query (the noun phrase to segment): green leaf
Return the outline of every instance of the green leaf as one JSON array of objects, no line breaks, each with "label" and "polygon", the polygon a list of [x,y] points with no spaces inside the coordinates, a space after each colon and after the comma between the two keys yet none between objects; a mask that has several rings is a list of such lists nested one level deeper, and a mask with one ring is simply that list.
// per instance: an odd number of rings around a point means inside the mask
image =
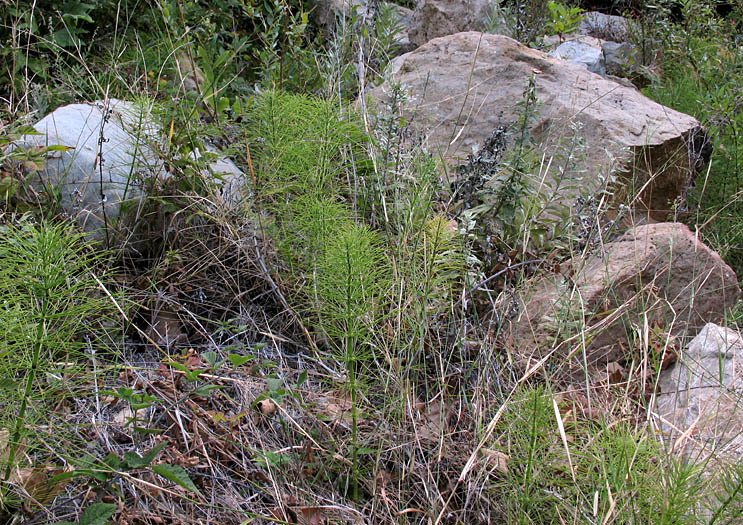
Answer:
[{"label": "green leaf", "polygon": [[238,367],[244,364],[248,361],[254,357],[248,355],[244,356],[239,354],[229,354],[227,356],[233,367]]},{"label": "green leaf", "polygon": [[177,370],[183,372],[186,379],[191,382],[195,381],[199,376],[201,372],[198,370],[191,370],[183,364],[173,361],[168,361],[167,365],[168,364]]},{"label": "green leaf", "polygon": [[109,467],[114,470],[122,469],[123,464],[119,457],[115,453],[111,452],[113,453],[109,453],[103,461],[103,464]]},{"label": "green leaf", "polygon": [[150,465],[157,455],[167,444],[167,442],[162,442],[151,449],[142,456],[132,451],[125,453],[124,458],[128,467],[131,468],[137,468]]},{"label": "green leaf", "polygon": [[212,390],[220,389],[224,387],[220,385],[201,385],[190,392],[190,395],[198,397],[204,397],[209,395]]},{"label": "green leaf", "polygon": [[94,503],[87,508],[80,517],[79,525],[103,525],[108,522],[109,519],[113,514],[116,509],[117,505],[109,503]]},{"label": "green leaf", "polygon": [[267,386],[270,391],[275,392],[284,389],[284,382],[282,379],[269,377],[266,381]]},{"label": "green leaf", "polygon": [[76,148],[75,147],[60,145],[52,145],[44,147],[41,151],[41,153],[64,151],[74,150]]},{"label": "green leaf", "polygon": [[161,464],[153,467],[154,472],[155,472],[164,478],[194,493],[200,495],[200,493],[182,467],[175,465]]},{"label": "green leaf", "polygon": [[229,99],[226,97],[220,97],[217,103],[216,111],[218,115],[219,114],[223,113],[229,106]]},{"label": "green leaf", "polygon": [[307,370],[303,370],[300,374],[298,379],[297,382],[297,387],[301,386],[306,380],[307,378]]},{"label": "green leaf", "polygon": [[213,366],[217,363],[217,353],[213,351],[209,351],[201,354],[201,357],[209,364]]}]

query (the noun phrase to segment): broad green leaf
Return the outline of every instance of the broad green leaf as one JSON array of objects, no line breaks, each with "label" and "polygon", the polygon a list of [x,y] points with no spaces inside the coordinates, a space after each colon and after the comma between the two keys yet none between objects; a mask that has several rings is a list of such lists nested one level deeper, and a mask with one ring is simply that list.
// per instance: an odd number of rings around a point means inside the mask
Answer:
[{"label": "broad green leaf", "polygon": [[284,387],[284,383],[282,379],[278,378],[270,378],[270,377],[266,379],[266,383],[269,390],[273,391],[277,391],[283,388]]},{"label": "broad green leaf", "polygon": [[109,453],[103,461],[103,464],[108,465],[112,470],[117,470],[122,468],[123,464],[119,457],[115,453],[111,452],[113,453]]},{"label": "broad green leaf", "polygon": [[192,390],[190,395],[198,397],[204,397],[209,395],[212,390],[224,388],[220,385],[202,385]]},{"label": "broad green leaf", "polygon": [[216,111],[218,115],[219,114],[220,114],[226,110],[229,106],[229,99],[226,97],[220,97],[217,103]]},{"label": "broad green leaf", "polygon": [[236,354],[229,354],[227,356],[233,367],[238,367],[242,365],[253,358],[253,356]]},{"label": "broad green leaf", "polygon": [[136,468],[150,465],[157,455],[167,444],[167,442],[162,442],[151,449],[142,456],[132,451],[125,453],[124,458],[129,468]]},{"label": "broad green leaf", "polygon": [[154,472],[166,479],[196,494],[201,494],[195,486],[190,478],[182,467],[175,465],[161,464],[153,467]]},{"label": "broad green leaf", "polygon": [[116,509],[117,505],[109,503],[94,503],[87,508],[80,517],[79,525],[105,525]]}]

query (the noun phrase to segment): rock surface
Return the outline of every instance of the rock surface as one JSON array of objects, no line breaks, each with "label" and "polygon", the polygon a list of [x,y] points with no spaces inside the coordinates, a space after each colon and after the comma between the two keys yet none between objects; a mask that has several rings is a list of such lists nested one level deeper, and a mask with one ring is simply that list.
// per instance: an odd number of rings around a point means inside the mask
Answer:
[{"label": "rock surface", "polygon": [[[112,229],[117,223],[122,205],[129,202],[135,210],[144,195],[142,184],[145,177],[162,174],[163,166],[152,146],[159,132],[150,119],[149,108],[118,100],[111,100],[108,112],[102,103],[74,104],[61,107],[40,120],[34,127],[41,135],[28,135],[21,138],[20,146],[59,145],[70,147],[68,151],[48,154],[45,168],[33,175],[31,184],[37,192],[49,195],[59,192],[59,205],[71,217],[78,221],[82,229],[101,241],[107,237],[101,228],[107,223]],[[99,140],[103,137],[100,152],[103,163],[99,162]]]},{"label": "rock surface", "polygon": [[660,374],[660,391],[657,395],[653,415],[663,436],[676,452],[681,452],[691,459],[702,460],[710,455],[738,462],[743,459],[743,360],[743,339],[739,332],[708,323],[688,345],[675,365]]},{"label": "rock surface", "polygon": [[[497,127],[517,122],[524,89],[532,75],[536,83],[536,94],[541,105],[530,129],[531,136],[548,155],[559,155],[562,143],[578,134],[585,144],[565,186],[595,190],[601,182],[597,174],[618,173],[641,191],[634,206],[656,220],[664,220],[672,204],[686,189],[701,164],[703,132],[697,119],[654,103],[635,90],[589,72],[581,66],[564,62],[522,45],[506,36],[466,32],[435,39],[412,52],[396,58],[391,64],[392,81],[400,81],[407,89],[410,103],[407,112],[408,121],[427,134],[427,146],[436,158],[440,156],[451,166],[457,166],[481,147]],[[385,100],[389,91],[389,81],[369,92],[370,99]],[[574,191],[561,196],[565,201],[576,197]]]},{"label": "rock surface", "polygon": [[[68,147],[67,151],[49,153],[43,170],[34,173],[29,179],[31,187],[43,200],[58,198],[59,206],[68,216],[77,221],[89,239],[116,243],[118,235],[129,235],[127,231],[119,231],[123,210],[131,211],[135,215],[145,196],[145,183],[169,178],[157,147],[161,130],[151,114],[152,108],[111,98],[107,109],[102,102],[62,106],[33,125],[40,135],[25,135],[14,147],[26,147],[60,145]],[[222,186],[222,197],[226,205],[233,206],[240,200],[240,190],[243,174],[230,160],[216,154],[204,174],[209,180],[218,179]]]},{"label": "rock surface", "polygon": [[614,15],[607,15],[597,11],[592,11],[584,14],[578,28],[579,33],[610,41],[619,42],[626,42],[629,36],[630,24],[626,18]]},{"label": "rock surface", "polygon": [[321,28],[327,36],[331,35],[335,27],[337,19],[342,18],[349,18],[355,9],[360,16],[367,17],[369,13],[366,0],[310,0],[311,10],[311,16],[315,25]]},{"label": "rock surface", "polygon": [[409,34],[413,18],[414,11],[395,4],[392,5],[398,17],[401,30],[396,36],[396,43],[398,47],[395,57],[414,50],[417,46],[410,41]]},{"label": "rock surface", "polygon": [[[630,230],[617,240],[606,244],[603,256],[593,256],[584,261],[579,256],[564,265],[563,275],[543,279],[521,297],[523,308],[520,316],[512,326],[512,344],[523,351],[530,351],[573,335],[576,327],[602,324],[598,335],[584,332],[586,339],[585,360],[590,371],[601,371],[610,362],[624,362],[632,359],[630,338],[645,321],[675,335],[695,335],[706,323],[722,321],[726,309],[734,305],[740,294],[735,273],[717,254],[701,242],[685,225],[678,223],[661,223],[640,226]],[[581,354],[568,364],[579,377],[585,367]],[[564,319],[572,320],[575,324],[571,330]],[[561,321],[563,333],[557,334]]]},{"label": "rock surface", "polygon": [[491,8],[491,0],[418,0],[411,22],[409,33],[410,42],[417,46],[420,46],[435,38],[454,34],[465,31],[479,31],[483,29]]},{"label": "rock surface", "polygon": [[568,40],[559,45],[554,51],[550,52],[550,56],[573,63],[581,65],[591,72],[604,76],[606,72],[602,50],[591,45],[577,40]]},{"label": "rock surface", "polygon": [[606,74],[624,77],[628,77],[639,70],[640,60],[639,53],[636,47],[629,43],[605,42],[602,47],[602,50]]}]

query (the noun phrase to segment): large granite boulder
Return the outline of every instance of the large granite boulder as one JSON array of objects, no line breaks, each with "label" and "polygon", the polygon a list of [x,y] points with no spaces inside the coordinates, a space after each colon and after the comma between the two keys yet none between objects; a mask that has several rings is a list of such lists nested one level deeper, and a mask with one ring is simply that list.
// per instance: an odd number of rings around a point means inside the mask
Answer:
[{"label": "large granite boulder", "polygon": [[[562,272],[544,278],[529,290],[521,291],[522,311],[511,327],[511,344],[524,353],[539,349],[547,351],[580,332],[581,337],[566,347],[565,353],[578,346],[582,350],[568,364],[577,377],[582,375],[586,365],[591,373],[602,371],[609,362],[628,362],[637,357],[632,352],[634,335],[646,324],[677,336],[695,335],[707,322],[719,322],[724,319],[726,310],[734,305],[740,294],[735,273],[717,254],[701,242],[687,226],[679,223],[658,223],[633,228],[616,240],[606,244],[603,253],[586,258],[577,257],[561,266]],[[596,326],[597,330],[585,331],[589,326]],[[582,349],[585,342],[585,356]]]},{"label": "large granite boulder", "polygon": [[421,47],[392,61],[389,81],[369,92],[371,100],[387,100],[391,82],[399,82],[408,90],[407,120],[427,135],[427,146],[434,156],[442,158],[452,167],[458,166],[479,149],[499,126],[517,123],[525,88],[533,76],[540,105],[529,129],[532,138],[547,155],[559,157],[565,145],[577,136],[585,145],[570,174],[561,173],[561,162],[555,162],[548,183],[550,187],[560,186],[553,180],[560,176],[565,193],[559,197],[567,202],[577,197],[575,187],[585,191],[595,191],[605,179],[596,175],[617,175],[630,186],[625,192],[638,195],[634,207],[656,220],[664,220],[675,201],[685,193],[703,160],[704,133],[697,120],[651,101],[636,90],[590,72],[580,65],[568,63],[522,45],[506,36],[467,32],[434,39]]},{"label": "large granite boulder", "polygon": [[[158,144],[161,138],[161,131],[150,106],[112,99],[106,104],[101,102],[74,104],[61,107],[43,118],[33,126],[39,135],[25,135],[13,146],[26,148],[58,145],[66,147],[65,151],[50,152],[42,169],[32,173],[29,179],[30,186],[41,202],[57,204],[65,214],[76,221],[91,240],[104,240],[112,244],[125,239],[132,241],[130,226],[124,219],[134,218],[146,195],[146,187],[156,185],[170,176],[160,155]],[[208,147],[211,154],[203,175],[222,187],[221,197],[227,206],[233,206],[239,201],[243,174],[232,162]],[[199,158],[202,154],[197,151],[191,154]]]},{"label": "large granite boulder", "polygon": [[743,339],[739,332],[709,323],[701,331],[686,347],[674,366],[662,372],[653,417],[664,438],[675,452],[685,455],[688,459],[702,461],[711,455],[716,459],[737,463],[743,460],[743,361]]},{"label": "large granite boulder", "polygon": [[487,19],[491,11],[491,0],[418,0],[411,22],[409,33],[409,39],[412,44],[420,46],[435,38],[465,31],[478,31],[483,30]]}]

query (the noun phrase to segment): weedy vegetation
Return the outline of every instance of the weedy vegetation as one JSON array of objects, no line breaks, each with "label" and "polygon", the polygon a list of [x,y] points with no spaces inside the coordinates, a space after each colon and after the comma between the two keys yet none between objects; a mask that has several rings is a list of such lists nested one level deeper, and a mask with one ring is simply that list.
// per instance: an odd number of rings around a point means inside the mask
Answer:
[{"label": "weedy vegetation", "polygon": [[[0,514],[7,523],[719,523],[735,523],[743,512],[743,468],[732,464],[711,478],[706,467],[669,453],[648,422],[645,389],[628,377],[593,390],[572,383],[560,361],[513,353],[505,328],[521,311],[515,290],[567,260],[598,252],[623,218],[606,216],[614,181],[608,179],[570,203],[557,197],[563,185],[576,184],[576,164],[586,151],[578,130],[547,160],[529,135],[529,124],[541,109],[533,79],[526,83],[516,122],[505,122],[449,181],[406,119],[406,87],[392,84],[388,101],[372,109],[358,101],[365,89],[387,79],[386,65],[398,51],[402,17],[394,4],[372,2],[320,21],[317,6],[295,0],[37,2],[7,0],[0,11],[0,189],[3,197],[0,230]],[[737,270],[743,271],[741,204],[742,46],[732,18],[719,20],[704,0],[683,3],[683,21],[674,23],[665,1],[652,9],[653,31],[636,24],[634,36],[663,67],[647,71],[646,95],[699,118],[708,128],[715,153],[676,218],[686,221]],[[130,226],[140,240],[106,251],[53,209],[26,198],[30,178],[60,146],[29,150],[8,147],[49,111],[75,100],[139,99],[150,108],[161,132],[152,143],[168,174],[144,180],[148,195]],[[564,36],[581,22],[578,5],[541,1],[495,2],[489,25],[533,46],[547,33]],[[584,334],[588,316],[569,289],[549,343],[553,348]],[[245,172],[236,204],[226,205],[222,176],[207,167],[216,155],[206,146],[217,147]],[[671,336],[660,333],[657,345],[671,345]],[[549,167],[560,175],[543,181]]]}]

